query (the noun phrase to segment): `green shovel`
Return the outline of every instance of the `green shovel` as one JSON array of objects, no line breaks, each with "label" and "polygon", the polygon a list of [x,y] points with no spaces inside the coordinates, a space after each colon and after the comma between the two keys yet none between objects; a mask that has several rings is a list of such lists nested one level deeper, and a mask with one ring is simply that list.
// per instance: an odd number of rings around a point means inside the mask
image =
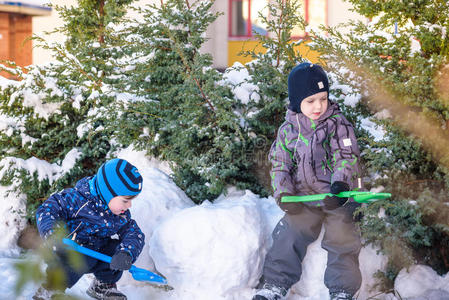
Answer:
[{"label": "green shovel", "polygon": [[330,196],[335,196],[343,198],[353,198],[355,202],[362,203],[370,203],[375,201],[379,199],[385,199],[391,197],[391,193],[377,193],[373,192],[351,191],[345,191],[335,195],[330,193],[317,194],[313,195],[295,196],[286,196],[282,197],[281,202],[285,203],[294,202],[310,202],[324,200],[327,196],[332,197]]}]

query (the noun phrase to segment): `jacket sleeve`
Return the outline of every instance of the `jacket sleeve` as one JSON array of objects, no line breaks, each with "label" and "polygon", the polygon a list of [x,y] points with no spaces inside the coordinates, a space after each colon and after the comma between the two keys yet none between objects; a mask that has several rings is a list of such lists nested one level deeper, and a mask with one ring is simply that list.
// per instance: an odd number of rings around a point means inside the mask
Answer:
[{"label": "jacket sleeve", "polygon": [[342,116],[338,114],[337,118],[335,131],[330,140],[331,152],[332,156],[331,159],[331,163],[333,170],[331,181],[331,183],[338,181],[348,183],[351,189],[361,188],[359,159],[360,161],[360,153],[352,125]]},{"label": "jacket sleeve", "polygon": [[145,236],[137,224],[134,219],[130,219],[130,221],[125,225],[121,229],[118,233],[121,241],[117,247],[116,251],[127,251],[132,257],[134,263],[142,251],[145,244]]},{"label": "jacket sleeve", "polygon": [[38,230],[42,238],[47,239],[61,223],[67,220],[67,212],[65,208],[67,207],[67,202],[64,196],[60,192],[52,195],[45,201],[42,204],[36,211],[36,221]]},{"label": "jacket sleeve", "polygon": [[292,170],[294,166],[294,162],[293,153],[287,147],[288,143],[287,136],[288,125],[284,124],[279,128],[277,137],[275,142],[272,144],[269,155],[269,159],[272,165],[271,171],[270,172],[272,188],[274,193],[273,196],[277,199],[281,193],[295,194],[295,189],[291,178]]}]

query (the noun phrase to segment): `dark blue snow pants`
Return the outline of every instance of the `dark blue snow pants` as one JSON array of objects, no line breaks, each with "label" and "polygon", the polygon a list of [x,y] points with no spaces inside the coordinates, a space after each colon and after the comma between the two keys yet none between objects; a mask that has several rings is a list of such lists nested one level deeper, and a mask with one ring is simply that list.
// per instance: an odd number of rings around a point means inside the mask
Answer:
[{"label": "dark blue snow pants", "polygon": [[299,203],[302,207],[299,213],[294,215],[286,214],[279,222],[272,233],[273,244],[266,257],[263,272],[264,282],[274,284],[288,289],[300,279],[302,272],[302,262],[306,254],[307,247],[318,238],[323,224],[325,231],[321,245],[328,253],[327,267],[325,272],[324,283],[331,293],[344,291],[354,295],[360,287],[361,281],[358,258],[361,247],[360,237],[353,220],[352,216],[357,204],[352,202],[348,207],[341,207],[334,210],[327,210],[321,207],[310,206]]},{"label": "dark blue snow pants", "polygon": [[[62,247],[55,252],[55,261],[47,262],[48,266],[46,271],[48,276],[62,270],[65,277],[65,287],[70,288],[77,283],[80,278],[85,274],[92,272],[99,281],[107,283],[115,283],[121,278],[123,271],[111,270],[109,264],[71,250]],[[106,245],[98,251],[111,257],[115,253],[115,249],[121,241],[114,239],[110,239]]]}]

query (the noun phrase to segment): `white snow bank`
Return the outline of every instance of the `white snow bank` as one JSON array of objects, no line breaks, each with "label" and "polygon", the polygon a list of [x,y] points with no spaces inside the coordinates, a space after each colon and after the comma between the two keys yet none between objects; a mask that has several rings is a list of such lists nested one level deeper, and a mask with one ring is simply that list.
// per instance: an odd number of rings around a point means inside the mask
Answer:
[{"label": "white snow bank", "polygon": [[0,184],[0,255],[3,256],[17,255],[19,251],[19,247],[17,246],[17,242],[20,232],[25,228],[26,224],[25,213],[26,215],[25,196],[23,195],[18,195],[12,192],[8,194],[9,187],[1,186]]},{"label": "white snow bank", "polygon": [[265,255],[270,243],[269,236],[273,228],[269,228],[264,220],[263,207],[258,203],[270,200],[260,198],[248,191],[243,195],[228,195],[228,197],[219,199],[213,204],[206,202],[201,205],[184,210],[162,223],[155,231],[150,241],[150,253],[155,260],[158,269],[169,278],[169,282],[175,288],[175,292],[181,292],[178,299],[235,299],[245,293],[244,289],[255,286],[258,282]]},{"label": "white snow bank", "polygon": [[[424,299],[449,299],[449,273],[444,276],[439,276],[433,269],[428,266],[422,265],[415,265],[407,269],[401,270],[396,279],[394,287],[398,294],[403,298],[408,298],[418,297]],[[432,293],[434,296],[439,298],[429,298]]]},{"label": "white snow bank", "polygon": [[[173,182],[166,174],[153,167],[161,163],[149,159],[142,153],[129,148],[120,152],[116,156],[128,160],[139,168],[144,180],[142,193],[134,200],[131,210],[132,215],[146,235],[146,245],[136,265],[148,269],[152,269],[152,256],[159,271],[166,275],[169,282],[175,289],[169,292],[165,292],[136,281],[126,272],[118,284],[119,289],[123,291],[130,300],[150,299],[159,300],[250,300],[260,275],[267,250],[271,247],[271,232],[283,214],[272,197],[262,198],[248,191],[230,190],[226,196],[221,196],[213,203],[207,202],[201,205],[195,205]],[[0,228],[0,294],[11,300],[15,297],[13,290],[18,276],[13,267],[17,259],[5,258],[6,254],[1,249],[16,249],[15,243],[17,234],[23,225],[16,224],[17,230],[5,223],[18,221],[12,212],[25,207],[17,195],[0,198],[6,205],[0,205]],[[290,290],[287,300],[328,300],[328,291],[323,282],[327,253],[321,247],[322,233],[319,239],[310,245],[303,263],[303,272],[301,280]],[[449,274],[443,277],[439,276],[428,267],[416,266],[399,274],[395,288],[402,297],[415,300],[434,299],[448,299],[449,287]],[[362,249],[359,259],[362,275],[362,285],[357,299],[368,299],[374,296],[380,300],[398,300],[393,294],[379,295],[375,290],[371,290],[374,284],[373,273],[385,267],[385,258],[376,254],[375,248],[367,247]],[[85,291],[92,279],[92,275],[86,275],[66,293],[87,299]],[[37,288],[37,285],[28,285],[22,296],[29,300]],[[10,211],[7,205],[17,205]],[[0,195],[5,195],[5,190],[0,189]]]},{"label": "white snow bank", "polygon": [[324,274],[327,258],[327,252],[321,248],[321,242],[325,232],[322,230],[318,239],[309,245],[305,256],[302,265],[303,270],[300,281],[293,286],[290,292],[290,297],[287,299],[297,299],[322,300],[328,298],[328,290],[324,284]]},{"label": "white snow bank", "polygon": [[387,295],[381,296],[382,295],[377,295],[378,293],[375,286],[379,282],[374,276],[375,273],[380,270],[385,270],[387,262],[387,258],[382,255],[377,253],[377,249],[375,249],[371,245],[362,248],[359,257],[359,263],[362,276],[362,285],[358,293],[358,299],[368,299],[372,297],[379,300],[384,299],[390,299],[391,297]]},{"label": "white snow bank", "polygon": [[0,284],[0,294],[3,299],[17,299],[14,290],[18,274],[14,267],[14,263],[20,260],[15,259],[6,258],[1,257],[0,260],[0,279],[2,284]]}]

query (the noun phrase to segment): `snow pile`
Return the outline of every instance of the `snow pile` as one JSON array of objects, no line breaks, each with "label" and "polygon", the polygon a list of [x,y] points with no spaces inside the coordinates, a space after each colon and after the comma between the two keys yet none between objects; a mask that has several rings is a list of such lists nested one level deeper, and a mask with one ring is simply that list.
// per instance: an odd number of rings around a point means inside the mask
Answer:
[{"label": "snow pile", "polygon": [[[140,268],[154,269],[152,257],[158,270],[167,277],[174,290],[168,293],[133,280],[127,271],[117,285],[132,300],[149,299],[180,300],[251,300],[260,276],[266,253],[272,244],[271,233],[277,223],[283,215],[272,197],[262,198],[249,191],[230,190],[226,196],[222,195],[214,203],[206,202],[201,205],[195,205],[174,183],[165,173],[154,167],[159,166],[169,169],[159,162],[147,158],[144,152],[137,152],[131,147],[116,154],[116,156],[127,160],[137,166],[144,179],[143,191],[133,202],[131,210],[132,215],[146,235],[146,245],[136,264]],[[374,273],[385,266],[385,258],[376,254],[376,250],[370,247],[364,247],[359,257],[362,276],[362,285],[357,299],[368,299],[373,296],[377,299],[385,300],[408,299],[413,300],[436,299],[449,299],[449,274],[442,277],[426,266],[415,266],[400,273],[395,284],[396,294],[379,295],[373,288],[375,283]],[[22,260],[7,258],[18,253],[16,243],[19,232],[24,228],[25,218],[18,215],[18,211],[25,209],[24,198],[16,195],[6,196],[6,187],[0,187],[3,204],[0,208],[0,279],[3,283],[0,289],[0,294],[14,299],[14,286],[18,276],[12,264]],[[302,279],[290,290],[287,300],[328,300],[328,291],[323,282],[327,258],[327,252],[321,248],[322,233],[317,240],[309,246],[303,264]],[[90,274],[85,276],[73,287],[66,292],[70,295],[87,298],[85,291],[93,278]],[[37,289],[37,285],[29,284],[22,295],[28,300]]]},{"label": "snow pile", "polygon": [[403,298],[412,300],[437,299],[449,299],[449,273],[442,277],[437,274],[431,267],[423,265],[416,265],[409,268],[409,270],[405,269],[401,270],[396,279],[394,287],[398,294]]},{"label": "snow pile", "polygon": [[[184,210],[162,223],[155,231],[150,241],[150,253],[156,262],[158,270],[168,277],[171,284],[179,294],[179,299],[235,299],[247,289],[256,285],[260,276],[266,252],[271,243],[270,236],[272,228],[266,224],[263,207],[259,204],[270,200],[260,198],[248,191],[243,195],[229,195],[218,200],[213,204],[209,202]],[[279,209],[278,220],[282,214]]]},{"label": "snow pile", "polygon": [[[138,266],[153,270],[154,264],[149,254],[149,241],[154,229],[165,219],[183,209],[194,206],[194,204],[180,188],[169,178],[166,174],[153,166],[162,166],[169,172],[169,167],[158,161],[148,158],[143,151],[135,151],[131,145],[130,147],[117,153],[116,157],[124,159],[136,166],[143,178],[142,192],[133,201],[130,211],[132,216],[146,236],[146,243],[144,248],[136,263]],[[130,275],[126,274],[123,279],[128,282],[135,282]]]},{"label": "snow pile", "polygon": [[385,270],[387,262],[387,258],[384,256],[377,253],[377,249],[375,249],[370,245],[362,248],[359,257],[359,261],[360,269],[362,276],[362,285],[358,293],[358,299],[369,299],[370,297],[374,297],[373,299],[385,299],[377,296],[375,297],[374,296],[378,294],[376,290],[376,286],[378,283],[378,279],[374,277],[375,273],[380,270]]},{"label": "snow pile", "polygon": [[235,62],[232,67],[227,69],[224,75],[224,80],[223,85],[229,84],[232,88],[232,91],[236,99],[240,100],[242,104],[247,104],[251,101],[257,102],[260,100],[259,89],[255,84],[250,83],[251,77],[246,67],[239,62]]},{"label": "snow pile", "polygon": [[324,235],[324,230],[320,234],[319,238],[308,246],[306,255],[304,258],[302,265],[303,269],[302,271],[301,280],[292,287],[289,299],[298,299],[298,296],[303,297],[309,297],[314,300],[327,299],[328,297],[328,290],[324,284],[324,275],[327,259],[327,252],[321,248],[321,242]]},{"label": "snow pile", "polygon": [[21,231],[25,228],[26,224],[25,213],[26,215],[25,196],[23,195],[18,195],[12,192],[8,193],[10,187],[0,186],[0,255],[7,255],[7,256],[16,254],[20,251],[17,245],[17,240]]},{"label": "snow pile", "polygon": [[[0,279],[2,284],[0,286],[0,294],[3,299],[17,299],[14,290],[15,283],[18,275],[16,270],[13,268],[13,264],[19,260],[9,258],[5,258],[1,257],[0,260]],[[3,248],[3,243],[2,246]]]}]

